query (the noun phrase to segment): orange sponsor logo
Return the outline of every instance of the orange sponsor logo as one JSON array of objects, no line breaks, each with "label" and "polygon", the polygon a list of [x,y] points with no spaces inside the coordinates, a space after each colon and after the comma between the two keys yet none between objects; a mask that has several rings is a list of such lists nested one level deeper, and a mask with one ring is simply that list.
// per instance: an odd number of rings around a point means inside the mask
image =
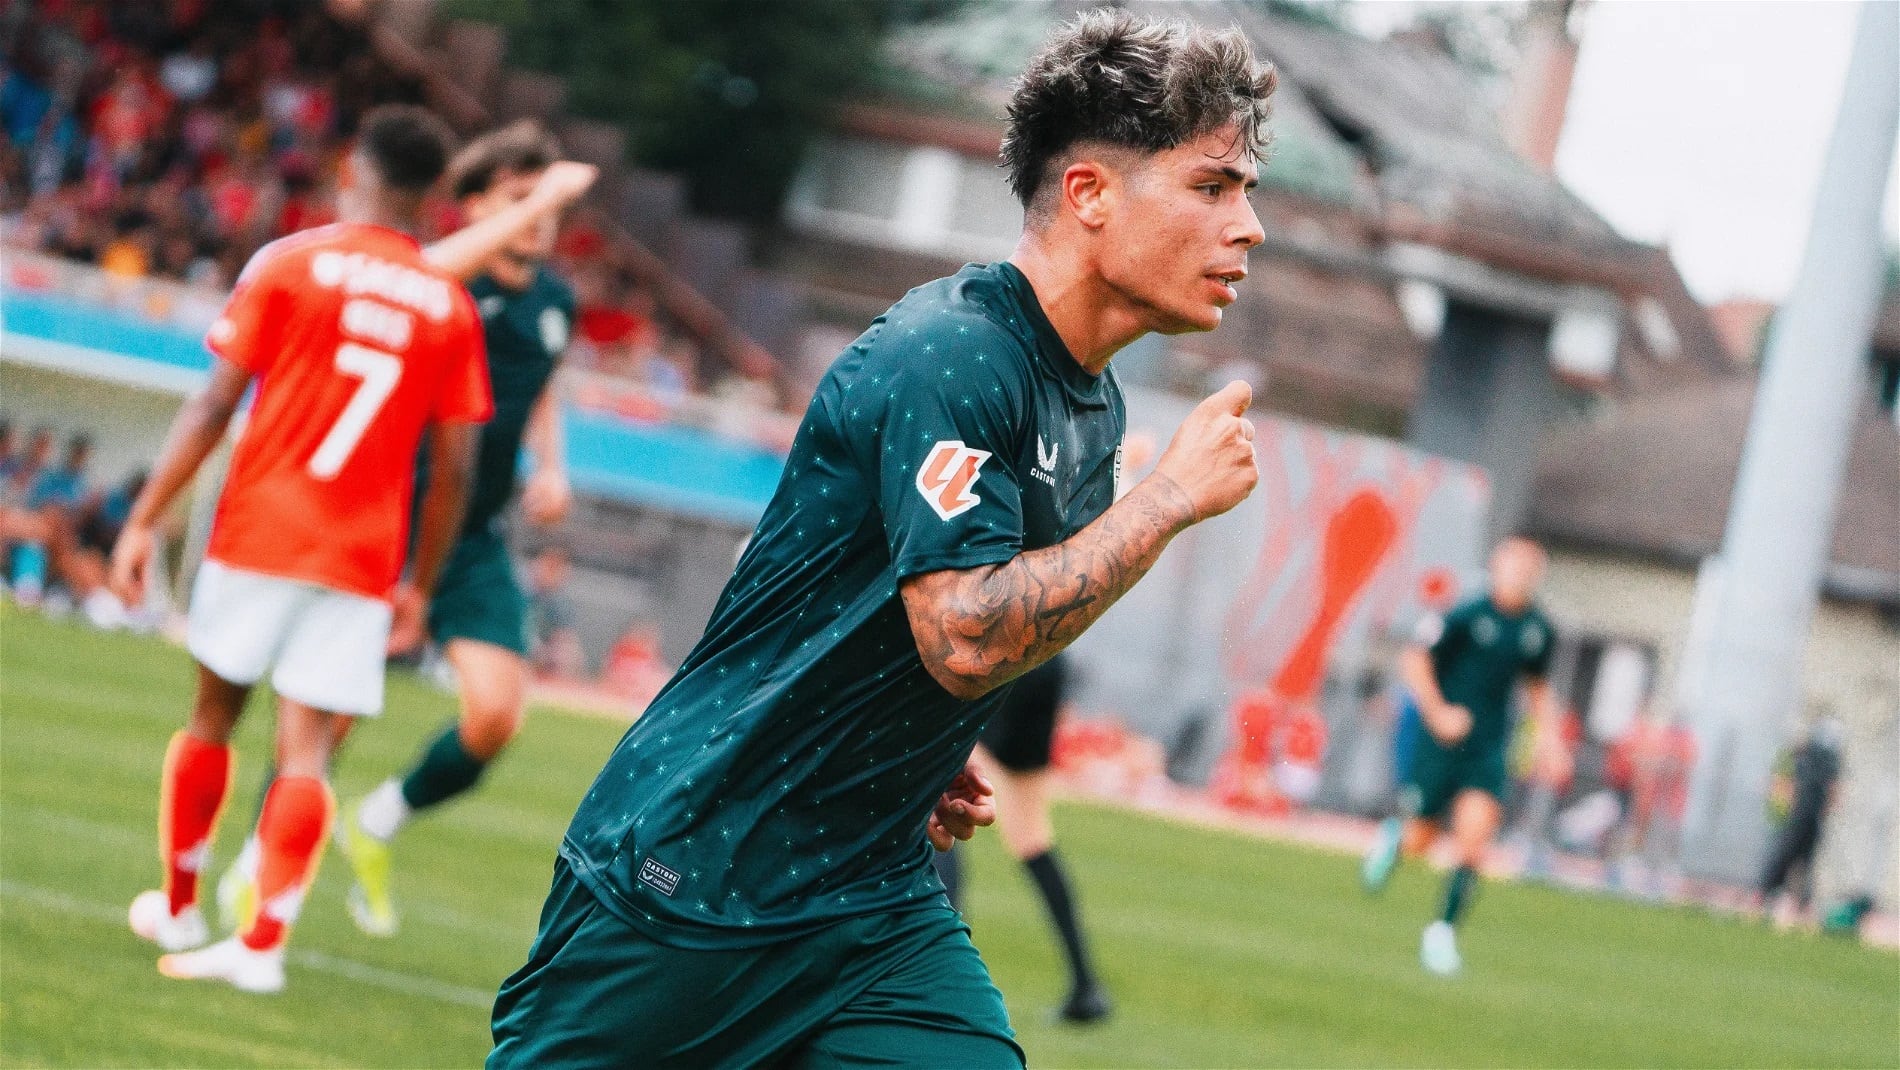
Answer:
[{"label": "orange sponsor logo", "polygon": [[920,468],[915,482],[918,490],[940,518],[946,521],[967,511],[980,503],[981,499],[972,490],[980,468],[993,454],[968,447],[962,441],[950,440],[934,443]]}]

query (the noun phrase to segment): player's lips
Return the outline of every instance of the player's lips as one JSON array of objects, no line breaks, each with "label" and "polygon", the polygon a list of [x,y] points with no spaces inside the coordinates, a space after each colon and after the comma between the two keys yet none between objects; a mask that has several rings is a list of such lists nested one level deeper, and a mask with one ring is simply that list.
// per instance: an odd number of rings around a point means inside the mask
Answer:
[{"label": "player's lips", "polygon": [[1233,304],[1238,298],[1236,284],[1247,276],[1246,268],[1234,268],[1207,274],[1205,278],[1212,282],[1224,299],[1224,304]]}]

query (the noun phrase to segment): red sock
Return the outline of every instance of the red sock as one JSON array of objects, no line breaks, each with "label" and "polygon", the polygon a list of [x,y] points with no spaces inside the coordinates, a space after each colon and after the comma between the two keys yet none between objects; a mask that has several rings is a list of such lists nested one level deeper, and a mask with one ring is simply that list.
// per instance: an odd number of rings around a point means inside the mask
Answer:
[{"label": "red sock", "polygon": [[232,751],[229,745],[202,741],[181,731],[174,735],[167,750],[162,774],[159,827],[161,860],[165,869],[165,889],[174,915],[196,902],[198,875],[209,859],[211,838],[231,783]]},{"label": "red sock", "polygon": [[257,883],[259,908],[250,928],[241,936],[245,944],[258,951],[281,946],[297,915],[306,889],[317,868],[334,807],[334,798],[327,783],[317,777],[279,777],[269,789],[257,829],[262,852]]}]

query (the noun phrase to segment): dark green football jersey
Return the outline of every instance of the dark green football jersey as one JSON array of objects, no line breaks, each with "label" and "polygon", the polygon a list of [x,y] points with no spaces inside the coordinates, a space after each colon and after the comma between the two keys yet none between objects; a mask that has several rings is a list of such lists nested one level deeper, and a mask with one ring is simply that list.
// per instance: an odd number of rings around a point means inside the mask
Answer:
[{"label": "dark green football jersey", "polygon": [[695,650],[620,743],[581,804],[561,849],[577,874],[613,912],[665,943],[709,947],[768,943],[848,917],[917,904],[940,894],[924,829],[933,804],[963,766],[983,725],[1007,688],[967,703],[948,694],[923,667],[897,589],[912,574],[993,564],[1068,539],[1107,509],[1114,498],[1125,406],[1112,373],[1090,376],[1067,352],[1021,272],[1007,263],[972,267],[908,293],[841,355],[818,386],[794,443],[780,484]]},{"label": "dark green football jersey", "polygon": [[464,526],[465,531],[485,530],[503,510],[515,492],[522,440],[529,416],[546,387],[570,337],[575,317],[575,298],[569,286],[543,267],[538,269],[527,290],[510,290],[484,275],[468,284],[484,324],[494,415],[483,428]]},{"label": "dark green football jersey", "polygon": [[1463,746],[1473,749],[1506,746],[1511,730],[1510,708],[1514,686],[1522,676],[1547,677],[1555,638],[1550,622],[1534,604],[1513,617],[1497,608],[1486,596],[1459,605],[1441,620],[1424,625],[1437,681],[1446,701],[1467,707],[1472,716],[1472,729]]}]

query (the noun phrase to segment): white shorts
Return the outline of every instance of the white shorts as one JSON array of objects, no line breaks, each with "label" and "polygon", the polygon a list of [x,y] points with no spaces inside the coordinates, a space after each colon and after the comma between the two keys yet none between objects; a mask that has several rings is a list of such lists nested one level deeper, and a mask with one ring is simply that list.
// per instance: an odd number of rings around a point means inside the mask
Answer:
[{"label": "white shorts", "polygon": [[392,612],[387,602],[314,584],[238,569],[206,558],[196,574],[188,615],[187,647],[199,664],[232,684],[255,685],[274,664],[270,683],[279,694],[317,709],[338,714],[373,717],[382,709],[386,650]]}]

